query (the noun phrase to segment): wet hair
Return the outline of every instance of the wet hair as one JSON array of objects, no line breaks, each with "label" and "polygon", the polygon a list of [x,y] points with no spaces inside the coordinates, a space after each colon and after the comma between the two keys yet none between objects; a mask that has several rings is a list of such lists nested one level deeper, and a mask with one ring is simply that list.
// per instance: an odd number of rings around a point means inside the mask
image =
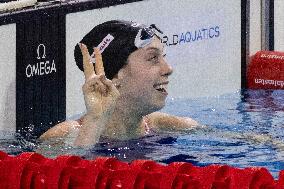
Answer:
[{"label": "wet hair", "polygon": [[[108,79],[112,79],[118,72],[127,62],[128,56],[133,52],[138,49],[135,45],[135,39],[139,30],[144,28],[147,26],[140,24],[134,22],[119,20],[108,21],[103,23],[96,26],[87,34],[83,38],[80,42],[84,44],[88,47],[89,53],[92,54],[94,50],[92,48],[97,47],[108,34],[112,35],[115,38],[110,43],[108,47],[102,52],[103,64],[104,64],[105,74]],[[74,55],[76,63],[79,69],[83,71],[83,60],[80,48],[78,44],[77,44],[74,51]]]}]

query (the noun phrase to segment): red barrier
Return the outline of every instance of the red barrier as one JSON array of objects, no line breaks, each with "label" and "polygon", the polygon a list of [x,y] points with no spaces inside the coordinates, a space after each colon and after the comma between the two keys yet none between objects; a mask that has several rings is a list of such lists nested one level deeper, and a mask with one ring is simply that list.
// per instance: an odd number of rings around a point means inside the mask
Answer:
[{"label": "red barrier", "polygon": [[279,179],[275,180],[266,168],[255,168],[251,167],[243,169],[236,168],[226,165],[211,165],[204,167],[198,167],[188,163],[176,162],[168,165],[164,165],[148,160],[135,160],[129,164],[118,160],[114,158],[106,158],[102,157],[94,160],[84,160],[77,156],[60,156],[55,159],[49,159],[37,153],[23,153],[17,156],[10,156],[3,152],[0,152],[0,188],[7,189],[105,189],[200,189],[284,189],[284,170],[279,172]]},{"label": "red barrier", "polygon": [[284,89],[284,52],[268,51],[259,51],[253,56],[251,58],[250,62],[248,66],[247,75],[247,84],[249,89]]}]

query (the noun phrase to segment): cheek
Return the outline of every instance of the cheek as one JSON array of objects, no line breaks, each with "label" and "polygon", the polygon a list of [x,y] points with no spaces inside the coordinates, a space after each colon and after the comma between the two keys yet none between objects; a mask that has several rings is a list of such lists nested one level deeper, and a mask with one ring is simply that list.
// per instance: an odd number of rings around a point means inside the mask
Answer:
[{"label": "cheek", "polygon": [[136,75],[136,79],[135,81],[136,85],[140,87],[141,89],[145,89],[145,90],[150,87],[152,87],[157,79],[156,78],[154,72],[153,74],[150,70],[146,72],[140,72],[140,73]]},{"label": "cheek", "polygon": [[156,79],[160,76],[160,68],[157,66],[144,66],[142,67],[141,67],[133,72],[133,76],[140,80],[144,81],[148,81],[148,82],[152,81]]},{"label": "cheek", "polygon": [[159,80],[160,74],[159,75],[160,70],[158,66],[149,65],[145,65],[148,63],[144,62],[140,66],[136,64],[137,65],[130,70],[130,74],[128,80],[131,83],[129,83],[132,89],[132,91],[134,90],[138,93],[143,93],[143,94],[147,93],[150,89],[152,89],[154,84]]},{"label": "cheek", "polygon": [[131,79],[127,85],[128,86],[124,89],[126,90],[125,92],[129,95],[133,97],[138,97],[136,98],[142,99],[149,98],[149,95],[151,95],[153,87],[153,82],[150,77],[144,77],[148,74],[137,74],[136,76],[131,78]]}]

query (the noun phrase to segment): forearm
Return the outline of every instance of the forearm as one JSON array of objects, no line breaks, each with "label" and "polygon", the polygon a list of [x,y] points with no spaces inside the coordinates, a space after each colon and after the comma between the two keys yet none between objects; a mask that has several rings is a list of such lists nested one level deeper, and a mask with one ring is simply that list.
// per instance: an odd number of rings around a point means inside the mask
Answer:
[{"label": "forearm", "polygon": [[105,127],[106,121],[106,119],[102,118],[95,119],[91,116],[87,114],[87,115],[84,116],[82,121],[82,125],[79,131],[78,135],[75,140],[74,145],[76,146],[83,147],[87,147],[91,146],[95,144],[99,141],[101,135]]}]

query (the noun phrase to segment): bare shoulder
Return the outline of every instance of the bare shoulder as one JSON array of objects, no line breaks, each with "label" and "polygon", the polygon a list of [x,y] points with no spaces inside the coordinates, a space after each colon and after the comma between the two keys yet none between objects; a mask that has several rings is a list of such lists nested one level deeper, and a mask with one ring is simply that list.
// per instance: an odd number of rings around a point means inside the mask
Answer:
[{"label": "bare shoulder", "polygon": [[160,112],[155,112],[148,115],[147,116],[147,117],[152,128],[160,130],[180,130],[194,128],[198,126],[199,124],[198,122],[188,117],[180,117],[164,113]]},{"label": "bare shoulder", "polygon": [[81,127],[81,126],[78,121],[65,121],[58,124],[51,128],[41,135],[39,139],[43,141],[46,140],[48,140],[52,138],[58,138],[67,136],[69,132],[73,129]]}]

